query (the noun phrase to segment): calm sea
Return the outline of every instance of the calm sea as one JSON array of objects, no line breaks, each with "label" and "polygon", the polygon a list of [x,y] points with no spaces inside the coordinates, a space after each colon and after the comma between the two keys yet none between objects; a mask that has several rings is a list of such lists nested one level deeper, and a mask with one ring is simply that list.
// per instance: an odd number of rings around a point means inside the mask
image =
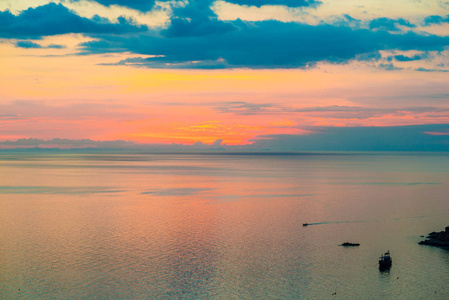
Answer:
[{"label": "calm sea", "polygon": [[[0,153],[0,299],[349,299],[449,299],[449,250],[418,245],[422,235],[449,227],[449,154],[374,154],[254,155],[108,154],[22,154]],[[393,265],[389,272],[378,272],[378,257],[388,249],[392,253]],[[345,248],[338,245],[344,242],[358,242],[360,247]]]}]

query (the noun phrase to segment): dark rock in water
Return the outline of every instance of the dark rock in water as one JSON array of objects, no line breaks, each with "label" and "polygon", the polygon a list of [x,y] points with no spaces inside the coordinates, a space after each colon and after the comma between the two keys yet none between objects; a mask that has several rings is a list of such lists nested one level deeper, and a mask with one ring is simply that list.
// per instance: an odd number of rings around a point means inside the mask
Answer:
[{"label": "dark rock in water", "polygon": [[445,231],[437,232],[432,232],[428,235],[426,240],[419,242],[420,245],[429,245],[443,247],[449,247],[449,226],[445,228]]},{"label": "dark rock in water", "polygon": [[340,245],[341,246],[360,246],[360,244],[358,243],[354,243],[346,242]]}]

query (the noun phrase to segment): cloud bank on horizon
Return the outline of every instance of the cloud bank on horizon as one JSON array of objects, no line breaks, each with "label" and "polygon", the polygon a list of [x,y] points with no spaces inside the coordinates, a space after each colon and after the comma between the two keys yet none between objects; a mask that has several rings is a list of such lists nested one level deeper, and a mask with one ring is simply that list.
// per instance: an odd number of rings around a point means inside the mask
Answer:
[{"label": "cloud bank on horizon", "polygon": [[192,145],[176,144],[140,144],[129,141],[95,141],[88,139],[80,140],[58,139],[47,140],[35,139],[20,139],[16,141],[8,141],[0,142],[0,149],[104,149],[150,151],[186,152],[193,151],[216,152],[246,152],[291,153],[305,151],[437,151],[449,151],[449,124],[440,124],[436,125],[421,125],[386,127],[314,127],[309,134],[296,135],[292,134],[276,134],[256,137],[252,144],[235,146],[224,144],[222,140],[217,140],[211,144],[205,144],[201,142],[197,142]]},{"label": "cloud bank on horizon", "polygon": [[[229,145],[255,144],[258,148],[268,142],[270,149],[292,148],[309,149],[304,143],[331,150],[326,143],[320,144],[317,139],[329,140],[333,135],[344,150],[368,148],[348,139],[347,135],[361,137],[369,132],[375,142],[384,145],[390,131],[366,128],[403,128],[414,125],[437,126],[435,130],[423,130],[409,136],[414,149],[435,149],[417,144],[437,143],[442,150],[447,127],[431,124],[449,124],[449,2],[442,0],[417,1],[409,0],[392,0],[387,4],[372,0],[360,2],[328,0],[127,0],[13,0],[0,2],[0,49],[2,64],[0,98],[0,141],[34,138],[45,140],[61,139],[129,140],[141,143],[169,144],[173,143],[192,144],[198,141],[211,145],[218,139]],[[274,147],[269,141],[283,146]],[[397,148],[406,149],[405,143]]]}]

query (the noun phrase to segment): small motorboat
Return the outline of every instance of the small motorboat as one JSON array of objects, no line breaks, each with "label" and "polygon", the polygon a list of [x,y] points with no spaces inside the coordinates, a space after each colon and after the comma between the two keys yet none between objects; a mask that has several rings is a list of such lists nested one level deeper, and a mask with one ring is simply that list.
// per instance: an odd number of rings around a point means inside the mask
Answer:
[{"label": "small motorboat", "polygon": [[361,244],[357,243],[344,242],[344,243],[339,246],[346,246],[344,247],[349,246],[361,246],[359,245]]},{"label": "small motorboat", "polygon": [[310,224],[306,223],[303,223],[303,226],[308,226]]},{"label": "small motorboat", "polygon": [[379,261],[379,270],[381,271],[385,271],[390,269],[392,265],[392,259],[388,250],[387,252],[380,256]]}]

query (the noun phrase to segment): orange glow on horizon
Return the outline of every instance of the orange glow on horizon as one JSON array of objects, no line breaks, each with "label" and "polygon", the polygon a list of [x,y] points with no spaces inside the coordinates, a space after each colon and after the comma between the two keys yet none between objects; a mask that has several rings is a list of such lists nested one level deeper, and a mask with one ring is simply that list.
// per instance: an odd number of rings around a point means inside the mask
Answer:
[{"label": "orange glow on horizon", "polygon": [[[100,65],[106,63],[113,63],[130,56],[129,53],[102,55],[77,55],[77,46],[83,38],[75,35],[59,37],[69,46],[59,52],[55,49],[25,49],[14,47],[13,42],[0,44],[2,68],[0,75],[0,139],[38,138],[48,140],[54,138],[108,140],[130,140],[140,143],[174,143],[193,144],[199,141],[206,144],[211,144],[220,139],[227,145],[242,145],[259,136],[274,134],[307,134],[312,126],[388,126],[449,123],[449,103],[437,98],[434,103],[426,103],[426,107],[436,107],[434,111],[406,109],[424,105],[420,98],[413,99],[414,95],[448,94],[444,88],[449,80],[449,74],[443,73],[431,78],[425,77],[424,72],[402,71],[392,72],[360,66],[356,64],[340,65],[320,65],[314,69],[274,70],[159,70],[122,66]],[[53,42],[58,37],[53,37],[41,43]]]}]

